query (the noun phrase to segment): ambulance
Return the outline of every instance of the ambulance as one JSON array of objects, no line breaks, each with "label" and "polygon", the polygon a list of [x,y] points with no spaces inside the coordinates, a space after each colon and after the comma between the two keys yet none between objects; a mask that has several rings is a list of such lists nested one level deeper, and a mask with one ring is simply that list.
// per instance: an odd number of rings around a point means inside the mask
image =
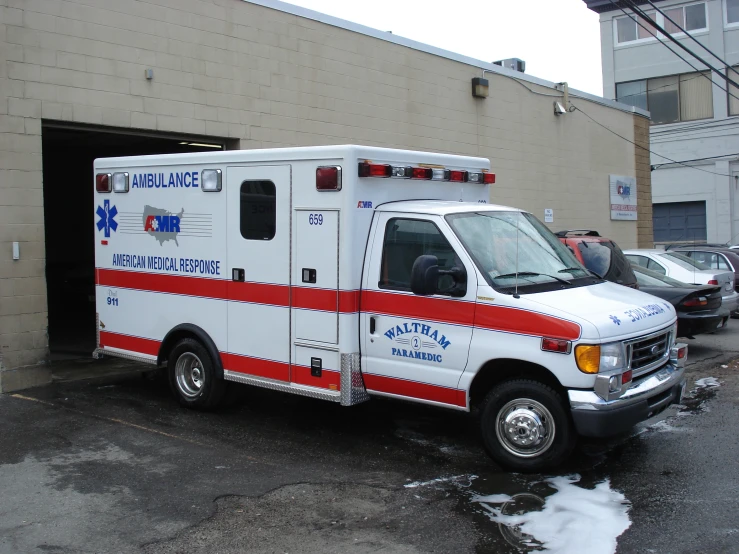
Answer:
[{"label": "ambulance", "polygon": [[495,176],[487,159],[382,148],[347,145],[97,159],[94,164],[97,337],[95,356],[115,356],[153,365],[167,373],[173,391],[186,408],[214,408],[234,382],[353,406],[379,396],[478,413],[484,446],[498,465],[523,472],[555,467],[568,457],[578,436],[608,436],[623,432],[682,399],[687,346],[676,342],[676,313],[671,305],[653,296],[605,281],[582,266],[564,244],[529,212],[488,203]]}]

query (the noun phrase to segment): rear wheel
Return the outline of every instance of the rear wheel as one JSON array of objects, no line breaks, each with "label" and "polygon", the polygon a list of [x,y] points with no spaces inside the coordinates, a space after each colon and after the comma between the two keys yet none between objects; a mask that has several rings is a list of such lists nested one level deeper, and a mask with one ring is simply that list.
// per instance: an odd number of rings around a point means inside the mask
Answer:
[{"label": "rear wheel", "polygon": [[214,363],[204,346],[195,339],[186,338],[179,341],[171,351],[168,361],[168,370],[170,386],[182,405],[190,408],[201,409],[207,409],[216,407],[222,399],[225,391],[225,382],[216,376]]},{"label": "rear wheel", "polygon": [[504,382],[492,389],[484,401],[481,417],[481,429],[485,446],[490,456],[503,468],[520,471],[540,471],[556,467],[568,458],[575,444],[576,436],[564,401],[559,393],[551,387],[533,380],[516,380]]}]

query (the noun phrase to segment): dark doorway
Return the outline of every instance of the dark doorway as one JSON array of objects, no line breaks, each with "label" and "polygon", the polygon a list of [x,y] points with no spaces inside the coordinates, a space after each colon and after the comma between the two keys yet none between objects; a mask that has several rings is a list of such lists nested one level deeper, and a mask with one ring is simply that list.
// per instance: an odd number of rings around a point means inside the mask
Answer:
[{"label": "dark doorway", "polygon": [[224,139],[211,139],[134,134],[126,131],[79,127],[71,127],[44,121],[42,128],[44,215],[45,229],[49,348],[53,359],[70,355],[90,355],[96,346],[94,259],[94,231],[93,162],[95,158],[222,150],[226,144]]}]

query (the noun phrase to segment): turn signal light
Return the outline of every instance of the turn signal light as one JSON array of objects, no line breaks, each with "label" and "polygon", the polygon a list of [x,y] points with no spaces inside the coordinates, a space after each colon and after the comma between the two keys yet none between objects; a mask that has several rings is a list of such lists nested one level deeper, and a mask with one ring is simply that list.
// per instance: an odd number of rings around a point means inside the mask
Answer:
[{"label": "turn signal light", "polygon": [[571,350],[571,342],[566,340],[547,338],[542,338],[541,349],[545,351],[560,353],[569,354]]},{"label": "turn signal light", "polygon": [[706,306],[708,303],[706,297],[698,297],[696,298],[689,299],[683,302],[683,306],[688,307],[695,307]]},{"label": "turn signal light", "polygon": [[575,349],[575,358],[578,369],[584,373],[590,374],[594,374],[598,373],[600,365],[600,345],[578,345]]}]

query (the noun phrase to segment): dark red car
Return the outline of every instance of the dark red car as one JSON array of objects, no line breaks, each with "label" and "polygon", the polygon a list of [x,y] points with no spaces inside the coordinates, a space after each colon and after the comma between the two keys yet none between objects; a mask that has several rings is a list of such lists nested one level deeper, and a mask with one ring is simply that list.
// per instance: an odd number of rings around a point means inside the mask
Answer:
[{"label": "dark red car", "polygon": [[606,280],[632,288],[638,288],[637,280],[630,263],[616,243],[610,239],[601,236],[597,231],[587,230],[569,230],[556,233],[562,243],[569,247],[580,262],[588,269]]}]

